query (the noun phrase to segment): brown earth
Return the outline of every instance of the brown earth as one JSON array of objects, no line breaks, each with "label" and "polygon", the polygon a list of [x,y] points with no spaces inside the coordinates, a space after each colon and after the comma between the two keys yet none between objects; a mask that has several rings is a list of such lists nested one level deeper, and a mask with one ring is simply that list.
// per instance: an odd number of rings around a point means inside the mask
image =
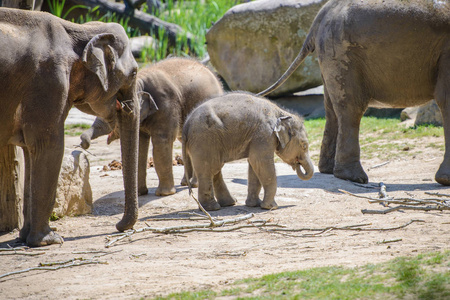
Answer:
[{"label": "brown earth", "polygon": [[[371,224],[360,228],[387,228],[401,226],[412,220],[423,220],[393,231],[344,231],[334,230],[313,236],[304,235],[312,232],[276,233],[256,228],[247,228],[229,232],[195,232],[179,234],[159,234],[143,232],[105,249],[105,237],[116,232],[115,225],[121,218],[123,211],[123,188],[121,171],[103,171],[103,166],[120,157],[118,141],[107,147],[104,139],[100,138],[90,147],[91,181],[94,199],[94,212],[90,215],[64,218],[51,223],[65,239],[65,244],[29,250],[25,253],[43,253],[35,256],[16,255],[0,256],[0,275],[37,266],[41,263],[53,263],[77,258],[90,259],[97,255],[96,251],[103,251],[108,254],[94,259],[106,264],[86,265],[52,271],[33,271],[0,278],[0,299],[37,299],[50,297],[54,299],[137,299],[187,290],[214,289],[227,289],[234,280],[278,272],[333,265],[340,265],[349,267],[386,261],[399,256],[410,256],[432,251],[450,250],[450,212],[398,211],[382,215],[362,214],[361,209],[386,209],[379,204],[369,204],[367,200],[343,194],[339,189],[366,196],[378,197],[378,182],[384,182],[389,196],[426,198],[425,192],[437,192],[450,194],[450,189],[434,182],[434,175],[442,159],[443,151],[436,148],[424,148],[430,141],[414,141],[417,154],[402,153],[387,164],[377,168],[369,168],[382,162],[378,158],[362,160],[371,182],[367,188],[317,172],[311,180],[306,182],[299,180],[289,166],[277,162],[278,188],[276,200],[281,208],[271,211],[245,207],[247,164],[243,161],[225,165],[223,174],[229,188],[238,200],[238,205],[210,213],[213,217],[228,219],[254,213],[252,220],[270,220],[272,224],[280,224],[292,229]],[[183,212],[199,212],[193,199],[189,197],[187,189],[179,185],[184,167],[174,166],[177,194],[166,197],[154,196],[157,180],[154,169],[148,169],[149,195],[139,197],[140,213],[136,229],[148,226],[163,227],[205,223],[201,221],[172,220],[159,222],[154,218],[179,218]],[[18,231],[0,235],[0,248],[17,247]],[[66,148],[79,143],[78,137],[66,137]],[[443,138],[436,138],[436,143],[443,144]],[[381,242],[402,239],[388,244]]]}]

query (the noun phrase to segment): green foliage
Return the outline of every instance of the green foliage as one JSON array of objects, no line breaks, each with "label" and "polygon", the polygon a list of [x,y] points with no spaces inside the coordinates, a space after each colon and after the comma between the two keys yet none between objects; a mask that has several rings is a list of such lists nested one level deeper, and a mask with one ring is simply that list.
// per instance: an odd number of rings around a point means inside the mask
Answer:
[{"label": "green foliage", "polygon": [[66,19],[69,13],[75,9],[80,8],[87,8],[86,6],[82,5],[75,5],[71,7],[63,14],[63,12],[65,4],[65,0],[47,0],[50,12],[54,15],[63,19]]},{"label": "green foliage", "polygon": [[151,35],[156,41],[158,36],[163,37],[158,43],[156,50],[152,49],[145,50],[142,54],[142,59],[144,62],[151,61],[158,61],[170,55],[179,56],[194,55],[192,56],[204,57],[206,53],[206,33],[209,27],[221,17],[228,9],[241,2],[236,0],[215,0],[195,1],[177,0],[179,1],[168,0],[164,9],[154,11],[153,14],[164,21],[177,24],[187,32],[193,34],[196,38],[191,46],[193,49],[192,53],[188,53],[187,40],[186,36],[179,36],[175,47],[169,49],[168,45],[167,36],[163,31]]},{"label": "green foliage", "polygon": [[354,268],[337,267],[337,266],[308,269],[306,270],[266,275],[260,278],[253,278],[237,281],[228,289],[219,292],[211,291],[187,292],[170,294],[166,297],[159,297],[155,299],[213,299],[222,297],[228,299],[379,299],[383,298],[394,299],[402,298],[411,299],[448,299],[450,295],[450,251],[418,255],[420,256],[409,258],[399,258],[389,262],[375,265],[371,264],[362,267]]}]

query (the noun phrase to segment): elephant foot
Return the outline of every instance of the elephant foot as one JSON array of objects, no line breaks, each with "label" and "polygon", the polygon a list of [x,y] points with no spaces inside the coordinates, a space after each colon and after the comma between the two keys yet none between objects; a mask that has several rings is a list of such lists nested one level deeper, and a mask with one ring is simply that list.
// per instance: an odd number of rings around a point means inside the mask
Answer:
[{"label": "elephant foot", "polygon": [[262,201],[260,206],[261,208],[270,210],[272,209],[276,209],[278,208],[278,204],[273,200],[272,201],[268,202],[270,201]]},{"label": "elephant foot", "polygon": [[146,195],[148,194],[148,190],[147,186],[143,186],[145,187],[139,187],[138,190],[138,194],[139,196]]},{"label": "elephant foot", "polygon": [[368,183],[368,177],[366,173],[364,171],[360,163],[358,162],[356,163],[348,164],[342,167],[338,166],[335,166],[333,173],[335,177],[346,180],[349,180],[353,182],[364,184]]},{"label": "elephant foot", "polygon": [[333,161],[320,159],[318,167],[319,168],[319,172],[325,174],[333,174],[334,170],[334,159]]},{"label": "elephant foot", "polygon": [[[190,184],[191,188],[198,188],[198,182],[195,177],[190,180]],[[185,177],[183,177],[183,178],[180,184],[182,185],[180,186],[188,186],[187,181]]]},{"label": "elephant foot", "polygon": [[57,234],[49,229],[47,233],[39,233],[34,235],[30,234],[28,236],[26,240],[27,245],[31,247],[36,247],[45,246],[53,244],[63,244],[64,241],[62,237]]},{"label": "elephant foot", "polygon": [[259,198],[247,198],[245,204],[246,206],[251,207],[260,207],[262,202]]},{"label": "elephant foot", "polygon": [[435,180],[439,183],[443,185],[448,186],[450,185],[450,173],[448,170],[444,170],[444,169],[441,164],[441,166],[435,176]]},{"label": "elephant foot", "polygon": [[156,196],[166,196],[170,195],[175,194],[176,190],[174,186],[167,188],[158,187],[155,193]]},{"label": "elephant foot", "polygon": [[209,211],[213,211],[220,210],[221,206],[214,200],[210,200],[212,201],[200,201],[200,203],[205,210]]},{"label": "elephant foot", "polygon": [[22,242],[26,242],[30,231],[30,226],[24,225],[20,231],[19,234],[19,238]]},{"label": "elephant foot", "polygon": [[232,197],[228,197],[226,198],[222,198],[218,199],[219,205],[222,207],[232,206],[236,205],[237,201],[236,198]]}]

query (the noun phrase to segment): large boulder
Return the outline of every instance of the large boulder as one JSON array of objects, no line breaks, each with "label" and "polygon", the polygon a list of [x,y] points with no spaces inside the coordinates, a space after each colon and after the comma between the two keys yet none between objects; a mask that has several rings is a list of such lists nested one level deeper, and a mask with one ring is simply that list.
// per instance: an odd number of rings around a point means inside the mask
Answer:
[{"label": "large boulder", "polygon": [[[208,52],[213,65],[232,90],[244,90],[257,93],[265,89],[276,81],[287,69],[299,52],[311,25],[317,13],[328,0],[261,0],[238,5],[230,9],[220,20],[216,22],[208,32],[206,36]],[[270,96],[289,94],[322,85],[321,75],[317,59],[314,55],[310,55],[296,71],[280,88],[273,92]]]},{"label": "large boulder", "polygon": [[423,125],[427,125],[429,124],[437,126],[442,126],[443,122],[442,115],[440,110],[435,100],[432,100],[423,105],[414,107],[405,108],[401,113],[401,120],[404,121],[411,120],[410,124],[413,122],[415,126]]},{"label": "large boulder", "polygon": [[59,177],[56,194],[56,202],[53,211],[54,215],[58,217],[87,214],[92,212],[93,202],[92,190],[89,182],[90,166],[87,156],[82,151],[73,151],[70,153],[65,153]]}]

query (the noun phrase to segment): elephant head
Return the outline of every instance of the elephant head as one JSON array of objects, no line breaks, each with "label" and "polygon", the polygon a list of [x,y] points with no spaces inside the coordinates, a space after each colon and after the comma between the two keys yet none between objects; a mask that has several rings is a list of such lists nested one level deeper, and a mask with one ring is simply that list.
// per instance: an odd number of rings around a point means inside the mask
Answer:
[{"label": "elephant head", "polygon": [[82,41],[81,36],[74,48],[81,48],[80,61],[73,66],[71,80],[71,90],[68,92],[73,94],[74,106],[84,112],[95,115],[103,120],[111,128],[117,127],[122,137],[121,146],[125,195],[125,212],[123,218],[116,226],[119,231],[132,228],[138,217],[137,192],[137,167],[139,112],[139,99],[136,89],[136,81],[138,66],[132,55],[127,36],[123,28],[117,24],[105,24],[96,22],[86,26],[85,33],[92,29],[92,37],[87,41]]},{"label": "elephant head", "polygon": [[313,176],[314,170],[314,166],[309,156],[308,147],[308,141],[306,132],[304,128],[302,119],[299,117],[294,115],[292,116],[282,116],[277,119],[276,124],[274,128],[274,132],[278,140],[278,145],[276,151],[277,155],[286,163],[290,165],[296,172],[299,178],[303,180],[308,180]]}]

